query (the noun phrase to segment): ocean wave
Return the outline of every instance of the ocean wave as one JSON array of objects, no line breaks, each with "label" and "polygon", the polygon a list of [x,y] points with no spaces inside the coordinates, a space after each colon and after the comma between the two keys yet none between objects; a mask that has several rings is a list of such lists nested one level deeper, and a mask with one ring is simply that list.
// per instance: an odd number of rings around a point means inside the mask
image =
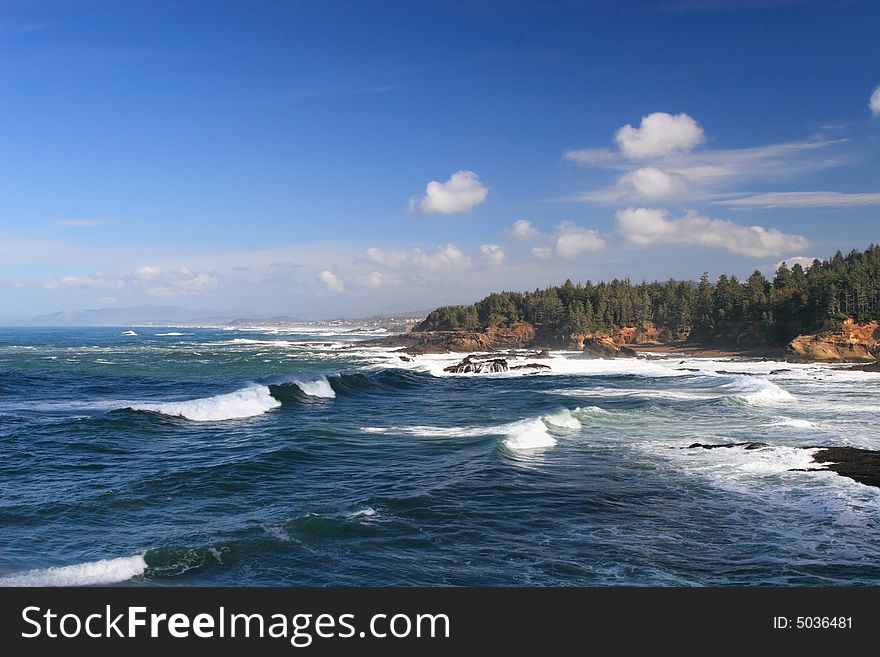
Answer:
[{"label": "ocean wave", "polygon": [[233,392],[205,398],[183,401],[129,405],[130,410],[154,412],[173,417],[180,417],[199,422],[218,421],[247,418],[259,415],[281,406],[281,402],[274,398],[267,386],[253,385]]},{"label": "ocean wave", "polygon": [[308,381],[294,381],[293,383],[305,394],[312,397],[331,399],[336,397],[336,393],[325,376],[320,378]]},{"label": "ocean wave", "polygon": [[106,585],[122,582],[144,574],[147,567],[144,553],[132,556],[101,560],[72,565],[33,570],[0,578],[0,587],[49,587]]},{"label": "ocean wave", "polygon": [[126,330],[121,333],[121,335],[130,336],[136,336],[138,335],[135,331],[131,330]]},{"label": "ocean wave", "polygon": [[490,436],[505,436],[504,444],[510,449],[521,450],[555,446],[556,440],[547,429],[577,430],[581,428],[581,423],[567,408],[563,410],[536,418],[529,418],[505,424],[481,427],[468,426],[460,427],[444,427],[425,425],[381,427],[362,427],[360,432],[370,434],[400,434],[436,438],[472,438]]},{"label": "ocean wave", "polygon": [[796,400],[795,396],[775,383],[765,379],[753,377],[741,377],[741,380],[734,384],[735,391],[732,397],[739,399],[750,405],[759,406],[778,405],[792,402]]},{"label": "ocean wave", "polygon": [[529,419],[507,425],[507,437],[503,444],[511,450],[528,450],[552,447],[556,445],[556,440],[548,431],[546,423],[540,419]]},{"label": "ocean wave", "polygon": [[582,426],[579,420],[573,416],[572,412],[567,409],[564,409],[560,411],[543,416],[542,419],[545,423],[554,427],[565,429],[580,429]]},{"label": "ocean wave", "polygon": [[154,335],[159,336],[181,336],[188,335],[188,333],[178,332],[169,332],[165,333],[157,333]]},{"label": "ocean wave", "polygon": [[804,419],[783,417],[779,417],[777,421],[770,423],[770,426],[784,426],[805,429],[819,429],[818,425],[810,421]]}]

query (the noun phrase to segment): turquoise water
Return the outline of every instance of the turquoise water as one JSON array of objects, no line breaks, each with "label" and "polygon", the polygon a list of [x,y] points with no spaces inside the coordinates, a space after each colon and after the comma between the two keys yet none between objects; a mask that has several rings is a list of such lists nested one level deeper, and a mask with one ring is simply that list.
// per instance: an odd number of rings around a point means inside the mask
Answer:
[{"label": "turquoise water", "polygon": [[[669,358],[588,362],[560,352],[548,360],[550,372],[447,376],[441,369],[461,356],[423,356],[406,363],[395,352],[358,347],[359,333],[135,327],[131,336],[124,328],[0,329],[0,584],[283,585],[803,585],[880,584],[880,492],[829,472],[791,471],[814,465],[805,446],[838,444],[880,449],[880,375],[818,365]],[[690,443],[765,441],[765,449],[686,449]]]}]

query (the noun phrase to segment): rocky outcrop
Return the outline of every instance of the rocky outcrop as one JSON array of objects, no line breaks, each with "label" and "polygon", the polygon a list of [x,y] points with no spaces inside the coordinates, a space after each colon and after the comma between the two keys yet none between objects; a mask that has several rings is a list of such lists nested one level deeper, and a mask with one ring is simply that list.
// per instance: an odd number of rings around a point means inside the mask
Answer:
[{"label": "rocky outcrop", "polygon": [[856,365],[848,369],[854,371],[877,372],[880,372],[880,361],[872,363],[861,365]]},{"label": "rocky outcrop", "polygon": [[632,349],[618,345],[611,337],[595,337],[585,339],[583,345],[583,353],[586,358],[607,358],[636,357],[637,353]]},{"label": "rocky outcrop", "polygon": [[509,370],[529,370],[536,371],[551,370],[550,366],[544,364],[534,363],[528,363],[523,365],[511,366]]},{"label": "rocky outcrop", "polygon": [[813,455],[813,460],[818,463],[827,463],[827,469],[866,485],[880,487],[880,452],[872,450],[861,449],[850,447],[832,447],[822,449]]},{"label": "rocky outcrop", "polygon": [[529,346],[535,338],[535,328],[531,324],[523,323],[510,328],[502,327],[490,327],[484,331],[474,330],[430,331],[416,331],[357,343],[359,347],[379,346],[384,347],[396,347],[410,355],[453,352],[487,352],[510,349],[519,349]]},{"label": "rocky outcrop", "polygon": [[548,365],[537,363],[527,363],[519,365],[510,366],[506,358],[500,358],[492,355],[486,356],[482,356],[471,354],[458,363],[444,368],[445,372],[457,374],[476,374],[495,373],[520,370],[529,370],[534,372],[548,370],[552,369]]},{"label": "rocky outcrop", "polygon": [[799,336],[790,342],[787,348],[788,356],[795,360],[835,362],[873,362],[880,359],[880,326],[876,320],[865,324],[860,324],[848,317],[839,328],[825,330],[815,334]]},{"label": "rocky outcrop", "polygon": [[609,341],[620,348],[626,345],[655,344],[661,343],[660,332],[652,323],[648,322],[643,327],[630,326],[616,327],[608,331],[579,333],[573,333],[564,344],[560,344],[559,348],[574,350],[583,350],[590,341],[599,340],[605,342]]},{"label": "rocky outcrop", "polygon": [[507,361],[502,358],[493,358],[481,360],[476,356],[470,355],[463,359],[460,363],[446,367],[443,371],[458,374],[476,373],[475,374],[506,372],[509,368]]}]

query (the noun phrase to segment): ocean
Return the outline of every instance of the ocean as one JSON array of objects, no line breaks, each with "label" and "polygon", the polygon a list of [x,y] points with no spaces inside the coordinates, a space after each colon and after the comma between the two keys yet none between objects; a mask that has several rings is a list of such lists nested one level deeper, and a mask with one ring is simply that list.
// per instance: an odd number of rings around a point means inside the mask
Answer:
[{"label": "ocean", "polygon": [[[401,585],[529,586],[880,585],[880,490],[817,468],[807,447],[841,445],[880,449],[880,374],[850,371],[841,366],[652,355],[637,359],[587,360],[561,351],[542,361],[550,371],[452,375],[442,370],[463,355],[428,355],[405,361],[391,349],[359,347],[357,340],[377,335],[333,329],[120,328],[3,328],[0,338],[0,585],[169,585],[374,586]],[[759,448],[688,449],[689,444],[766,442]]]}]

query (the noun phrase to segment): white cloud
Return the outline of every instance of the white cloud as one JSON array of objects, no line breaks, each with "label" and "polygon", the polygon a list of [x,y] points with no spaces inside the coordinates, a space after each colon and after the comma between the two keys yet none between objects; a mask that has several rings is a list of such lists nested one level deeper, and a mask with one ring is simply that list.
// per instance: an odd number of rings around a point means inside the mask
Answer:
[{"label": "white cloud", "polygon": [[478,174],[471,171],[459,170],[450,177],[447,182],[432,181],[427,184],[425,196],[420,198],[411,198],[410,203],[410,210],[417,210],[423,214],[452,214],[466,212],[485,201],[489,190],[481,184]]},{"label": "white cloud", "polygon": [[512,235],[517,239],[523,241],[529,241],[537,239],[541,234],[531,221],[524,219],[520,219],[515,222],[511,230]]},{"label": "white cloud", "polygon": [[65,276],[49,280],[44,284],[47,289],[90,288],[102,289],[107,288],[118,288],[141,289],[148,295],[166,297],[178,294],[185,295],[200,294],[218,287],[219,281],[217,277],[207,272],[200,272],[193,274],[186,266],[176,270],[164,270],[158,267],[145,265],[133,271],[114,276],[109,276],[102,274],[94,274],[87,276]]},{"label": "white cloud", "polygon": [[704,141],[705,137],[702,127],[691,117],[684,113],[673,115],[662,112],[655,112],[642,118],[640,127],[636,128],[629,124],[620,128],[615,135],[615,140],[622,154],[629,159],[643,159],[667,155],[672,153],[689,151]]},{"label": "white cloud", "polygon": [[695,120],[686,114],[673,115],[657,112],[644,117],[638,129],[628,124],[618,130],[615,137],[619,149],[591,149],[567,151],[564,157],[580,164],[621,171],[616,183],[606,188],[577,195],[574,199],[595,203],[634,204],[653,201],[678,201],[713,200],[739,182],[750,180],[792,179],[802,174],[842,164],[846,160],[823,152],[831,146],[846,143],[846,139],[832,140],[816,137],[800,141],[737,149],[693,150],[706,140],[703,130]]},{"label": "white cloud", "polygon": [[695,244],[726,249],[732,252],[752,257],[765,257],[808,246],[808,240],[801,236],[784,233],[774,228],[766,229],[760,226],[744,226],[722,219],[707,217],[690,210],[682,218],[672,219],[666,210],[646,208],[628,208],[619,211],[615,214],[618,229],[625,238],[635,244],[643,245],[656,244]]},{"label": "white cloud", "polygon": [[691,189],[691,184],[686,177],[673,171],[664,171],[655,167],[643,167],[624,174],[618,180],[615,186],[601,190],[580,195],[577,200],[601,202],[605,203],[624,202],[632,200],[661,201],[673,201],[687,197]]},{"label": "white cloud", "polygon": [[869,106],[874,117],[880,117],[880,85],[878,85],[873,91],[869,102]]},{"label": "white cloud", "polygon": [[574,258],[588,252],[599,251],[605,249],[605,243],[597,231],[580,227],[569,221],[564,221],[558,225],[558,234],[556,238],[556,253],[563,258]]},{"label": "white cloud", "polygon": [[45,288],[50,289],[85,288],[101,289],[112,288],[120,288],[125,286],[125,282],[121,279],[105,276],[101,274],[94,274],[87,276],[67,276],[51,279],[45,283]]},{"label": "white cloud", "polygon": [[687,179],[680,174],[673,172],[667,172],[654,167],[644,167],[628,173],[621,178],[621,182],[631,186],[639,196],[649,199],[670,200],[682,197],[689,191],[689,184]]},{"label": "white cloud", "polygon": [[497,266],[503,264],[505,259],[505,253],[501,246],[494,244],[484,244],[479,246],[484,258],[490,265]]},{"label": "white cloud", "polygon": [[186,268],[182,268],[172,279],[173,283],[179,292],[193,294],[199,294],[208,290],[212,290],[218,286],[219,282],[215,276],[203,272],[192,275]]},{"label": "white cloud", "polygon": [[411,269],[435,272],[439,271],[463,269],[471,266],[471,259],[452,243],[438,248],[434,253],[428,253],[419,248],[415,248],[410,251],[389,251],[376,247],[369,248],[366,253],[367,259],[374,263],[390,269]]},{"label": "white cloud", "polygon": [[534,247],[532,251],[533,256],[540,259],[548,259],[552,257],[553,253],[553,248],[544,246]]},{"label": "white cloud", "polygon": [[787,258],[784,260],[776,263],[773,267],[774,272],[784,263],[790,268],[799,263],[804,270],[808,269],[816,258],[803,256],[795,256]]},{"label": "white cloud", "polygon": [[327,291],[333,293],[339,293],[345,291],[345,285],[343,280],[338,276],[329,270],[325,270],[319,273],[319,279]]},{"label": "white cloud", "polygon": [[827,191],[819,191],[815,192],[778,192],[754,194],[715,202],[716,204],[745,208],[807,208],[875,205],[880,204],[880,193],[846,193]]},{"label": "white cloud", "polygon": [[372,271],[360,277],[359,277],[357,282],[362,286],[374,289],[379,289],[398,281],[391,276],[376,271]]},{"label": "white cloud", "polygon": [[564,158],[580,164],[589,165],[600,165],[614,162],[618,159],[618,155],[607,148],[595,148],[591,149],[569,150],[564,153]]},{"label": "white cloud", "polygon": [[147,265],[138,268],[135,272],[135,276],[140,280],[150,280],[158,278],[162,273],[161,268]]}]

